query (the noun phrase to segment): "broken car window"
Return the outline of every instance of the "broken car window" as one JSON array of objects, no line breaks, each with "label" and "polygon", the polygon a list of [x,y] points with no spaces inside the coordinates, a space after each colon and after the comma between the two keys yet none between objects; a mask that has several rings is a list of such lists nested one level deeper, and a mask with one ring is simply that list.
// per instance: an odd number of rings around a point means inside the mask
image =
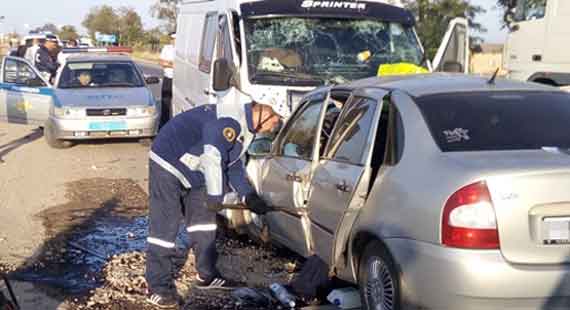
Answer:
[{"label": "broken car window", "polygon": [[422,52],[412,28],[401,24],[377,20],[326,18],[308,18],[286,17],[284,18],[269,18],[251,19],[246,21],[246,40],[250,80],[255,83],[277,84],[282,83],[302,85],[317,85],[330,82],[337,83],[376,75],[381,64],[408,63],[421,66]]}]

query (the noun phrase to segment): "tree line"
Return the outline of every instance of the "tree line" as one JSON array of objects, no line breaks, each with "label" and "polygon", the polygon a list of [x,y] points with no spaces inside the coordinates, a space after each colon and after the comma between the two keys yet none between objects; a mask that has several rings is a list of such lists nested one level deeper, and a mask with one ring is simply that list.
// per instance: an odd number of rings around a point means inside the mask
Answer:
[{"label": "tree line", "polygon": [[[138,13],[132,8],[123,6],[117,8],[107,5],[93,7],[83,20],[82,24],[94,40],[96,32],[116,35],[119,44],[132,46],[154,44],[158,42],[167,40],[166,33],[176,30],[177,4],[179,0],[159,0],[148,10],[152,16],[162,21],[162,25],[146,31],[143,27],[142,20]],[[484,41],[480,35],[486,32],[486,27],[477,21],[477,17],[485,13],[485,8],[473,4],[468,0],[401,0],[405,8],[410,9],[416,18],[416,29],[429,58],[433,57],[438,48],[450,20],[459,16],[467,18],[471,29],[471,42],[473,48]],[[63,39],[74,39],[78,37],[76,28],[68,24],[59,29],[54,24],[48,24],[42,27],[57,34]],[[496,0],[497,7],[504,10],[507,4],[513,0]]]}]

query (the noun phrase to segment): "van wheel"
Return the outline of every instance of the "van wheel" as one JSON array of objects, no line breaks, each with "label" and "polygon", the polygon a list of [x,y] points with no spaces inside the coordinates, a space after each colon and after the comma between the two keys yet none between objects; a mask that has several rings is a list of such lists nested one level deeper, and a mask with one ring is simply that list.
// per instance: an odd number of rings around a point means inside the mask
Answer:
[{"label": "van wheel", "polygon": [[55,135],[55,130],[52,124],[47,122],[43,129],[44,131],[44,137],[48,145],[53,148],[58,149],[62,149],[69,148],[74,145],[71,141],[61,140],[62,139],[57,139]]},{"label": "van wheel", "polygon": [[377,241],[372,241],[366,248],[360,260],[358,281],[363,305],[362,309],[371,310],[381,309],[384,310],[397,310],[401,309],[400,292],[400,279],[394,261],[381,243]]}]

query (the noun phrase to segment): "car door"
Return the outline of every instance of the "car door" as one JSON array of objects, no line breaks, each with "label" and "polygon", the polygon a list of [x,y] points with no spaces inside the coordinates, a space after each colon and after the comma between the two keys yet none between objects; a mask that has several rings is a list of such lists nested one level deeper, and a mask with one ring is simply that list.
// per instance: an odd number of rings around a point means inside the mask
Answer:
[{"label": "car door", "polygon": [[[315,169],[311,182],[311,190],[307,205],[309,210],[311,227],[311,237],[315,253],[327,262],[331,262],[331,258],[335,235],[343,219],[347,216],[356,216],[357,208],[351,206],[355,203],[360,204],[364,202],[368,190],[371,156],[377,131],[378,120],[383,103],[373,97],[363,96],[353,96],[351,100],[347,103],[337,121],[324,153]],[[380,91],[380,98],[387,92]]]},{"label": "car door", "polygon": [[49,110],[53,101],[53,91],[49,84],[27,60],[21,58],[6,56],[2,62],[0,92],[0,119],[7,122],[12,123],[39,125],[43,125],[49,116]]},{"label": "car door", "polygon": [[469,73],[470,60],[469,37],[469,29],[467,20],[464,18],[455,18],[450,22],[441,44],[433,60],[433,71],[446,72]]},{"label": "car door", "polygon": [[260,189],[264,199],[272,205],[283,209],[283,211],[269,213],[265,218],[272,238],[303,256],[310,254],[309,228],[308,217],[297,213],[304,208],[309,186],[309,182],[317,148],[319,122],[326,97],[326,93],[321,93],[306,100],[295,113],[276,139],[272,156],[265,162]]}]

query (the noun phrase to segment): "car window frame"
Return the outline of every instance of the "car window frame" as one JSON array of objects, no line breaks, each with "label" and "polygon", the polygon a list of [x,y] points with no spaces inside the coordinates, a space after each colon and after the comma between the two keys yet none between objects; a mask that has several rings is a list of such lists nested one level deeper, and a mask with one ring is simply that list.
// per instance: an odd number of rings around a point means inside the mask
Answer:
[{"label": "car window frame", "polygon": [[235,58],[233,52],[230,24],[229,17],[225,14],[219,14],[218,26],[217,43],[215,48],[216,50],[216,59],[226,59],[231,67],[235,66]]},{"label": "car window frame", "polygon": [[147,87],[146,80],[142,71],[142,70],[136,62],[130,59],[128,60],[119,60],[121,61],[113,60],[105,60],[83,61],[69,61],[64,64],[58,69],[58,73],[54,84],[56,88],[67,89],[85,89],[83,88],[66,88],[68,87],[61,88],[62,77],[64,70],[68,68],[69,64],[85,63],[102,64],[127,64],[132,66],[134,74],[135,74],[141,84],[136,86],[136,88]]},{"label": "car window frame", "polygon": [[517,10],[515,14],[515,21],[520,23],[523,22],[531,22],[535,21],[544,20],[545,19],[547,14],[548,2],[550,0],[544,0],[544,15],[538,18],[531,19],[527,17],[527,12],[529,8],[529,1],[532,1],[530,0],[524,0],[524,2],[523,2],[517,6]]},{"label": "car window frame", "polygon": [[[209,11],[205,16],[200,47],[200,51],[198,68],[201,72],[210,74],[215,50],[216,52],[216,44],[217,36],[219,28],[219,16],[217,11]],[[207,43],[211,36],[211,45],[209,47]],[[210,48],[208,51],[204,50],[208,47]],[[212,35],[210,36],[210,30]]]},{"label": "car window frame", "polygon": [[[8,84],[20,87],[34,87],[32,88],[48,87],[49,85],[39,74],[34,67],[29,64],[25,59],[19,59],[15,57],[3,57],[1,62],[2,68],[2,82]],[[22,83],[18,82],[21,70],[19,69],[24,66],[36,77],[32,78],[27,79],[29,80],[40,80],[42,83],[42,85],[34,86],[30,86],[26,83]],[[16,82],[8,81],[6,77],[8,70],[6,70],[7,64],[11,61],[16,63]]]},{"label": "car window frame", "polygon": [[375,105],[372,120],[372,124],[371,128],[377,129],[378,124],[373,123],[379,121],[377,115],[382,112],[378,110],[378,99],[370,96],[362,95],[353,95],[347,101],[346,105],[343,109],[336,122],[331,135],[331,139],[328,140],[325,149],[324,154],[321,159],[325,160],[353,165],[363,167],[367,164],[364,156],[370,148],[371,139],[377,135],[373,134],[369,134],[367,141],[367,146],[365,146],[361,154],[360,163],[356,163],[349,160],[344,160],[331,157],[330,154],[333,141],[332,137],[333,138],[337,133],[340,129],[340,125],[343,121],[345,117],[354,106],[359,103],[358,99],[364,99],[372,101]]},{"label": "car window frame", "polygon": [[[327,97],[328,91],[324,92],[318,93],[306,98],[301,101],[298,108],[286,123],[283,129],[275,139],[275,146],[272,155],[279,157],[300,159],[302,160],[313,161],[312,154],[310,158],[305,158],[297,156],[285,155],[283,152],[283,146],[284,140],[288,137],[288,133],[291,128],[311,104],[311,102],[320,100],[321,109],[320,112],[322,112],[322,106],[325,102]],[[320,119],[321,113],[319,113],[319,116],[316,120],[317,127],[317,131],[320,130]],[[315,141],[313,141],[314,148],[312,149],[313,155],[316,149]],[[315,138],[315,140],[318,136],[318,131]]]}]

